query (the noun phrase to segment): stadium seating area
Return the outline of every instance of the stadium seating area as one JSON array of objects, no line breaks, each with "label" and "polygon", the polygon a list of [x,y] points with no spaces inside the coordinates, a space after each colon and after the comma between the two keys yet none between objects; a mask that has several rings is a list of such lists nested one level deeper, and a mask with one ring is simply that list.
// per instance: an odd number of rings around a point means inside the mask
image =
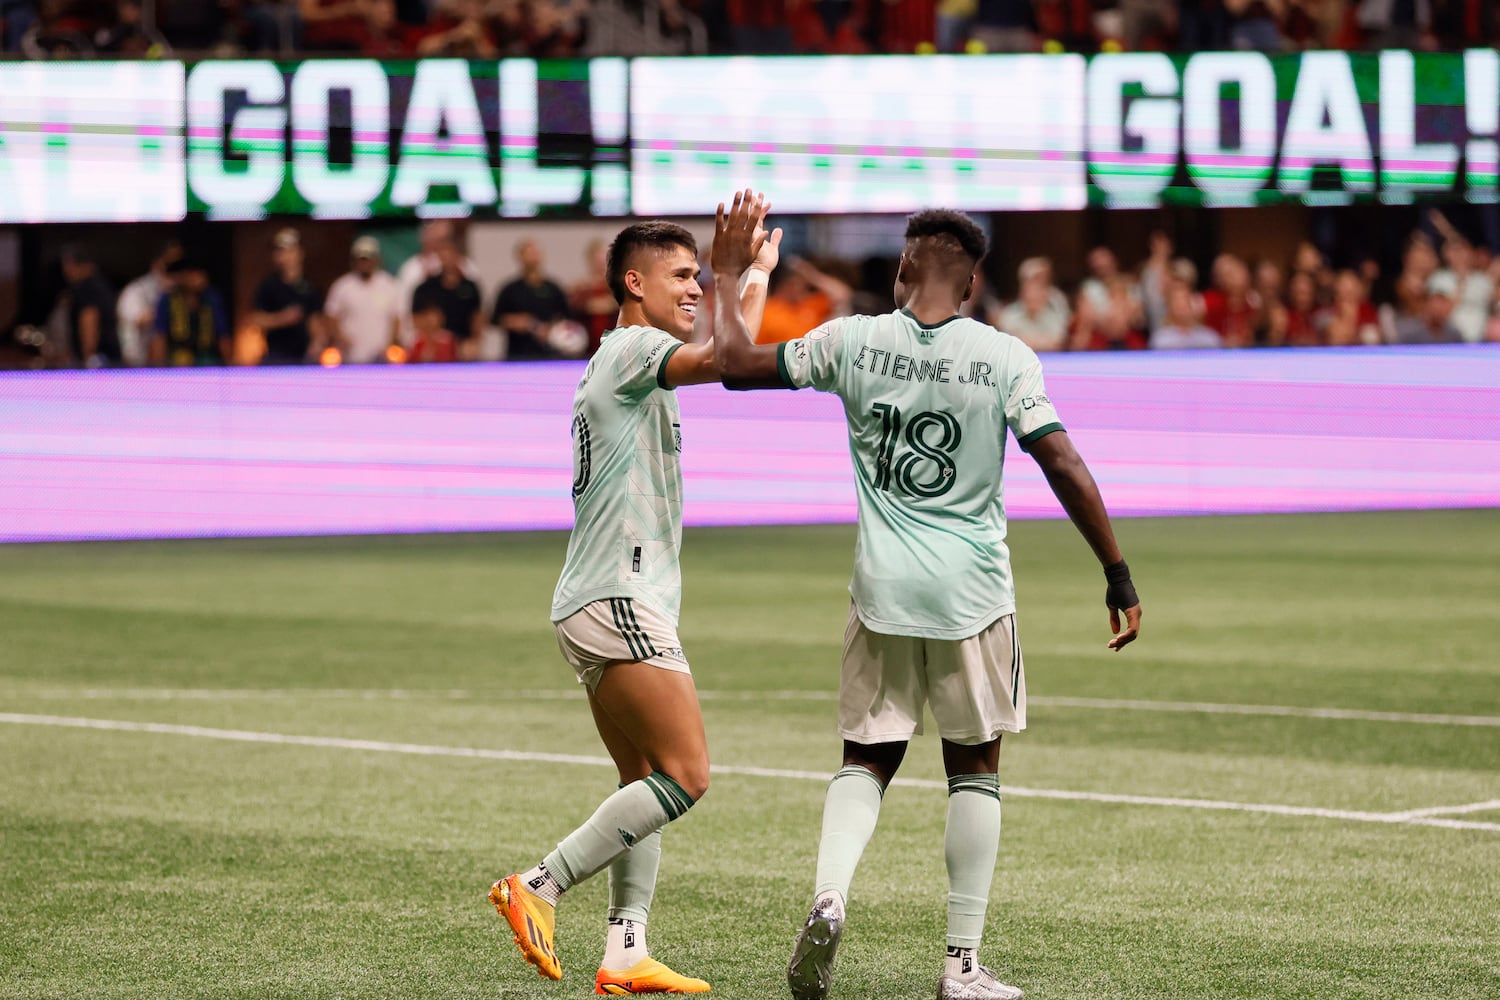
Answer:
[{"label": "stadium seating area", "polygon": [[443,55],[482,58],[523,55],[553,57],[623,54],[1110,51],[1244,49],[1272,52],[1321,48],[1451,50],[1494,42],[1500,35],[1500,14],[1491,0],[1430,0],[1421,4],[1383,0],[303,0],[33,0],[0,0],[0,37],[5,51],[33,58],[94,56],[223,55],[247,52],[361,54],[382,57]]}]

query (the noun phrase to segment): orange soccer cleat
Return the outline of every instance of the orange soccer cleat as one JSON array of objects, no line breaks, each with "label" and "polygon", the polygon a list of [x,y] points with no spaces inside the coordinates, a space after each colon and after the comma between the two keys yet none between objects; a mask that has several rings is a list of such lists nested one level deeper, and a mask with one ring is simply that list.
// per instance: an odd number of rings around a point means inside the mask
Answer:
[{"label": "orange soccer cleat", "polygon": [[527,962],[536,967],[540,975],[556,980],[561,979],[562,973],[554,945],[555,908],[527,888],[518,874],[513,874],[493,884],[488,898],[512,928],[515,941]]},{"label": "orange soccer cleat", "polygon": [[595,993],[601,995],[626,995],[656,993],[705,993],[710,991],[710,985],[705,981],[682,976],[663,964],[647,956],[626,970],[617,971],[601,968],[596,975]]}]

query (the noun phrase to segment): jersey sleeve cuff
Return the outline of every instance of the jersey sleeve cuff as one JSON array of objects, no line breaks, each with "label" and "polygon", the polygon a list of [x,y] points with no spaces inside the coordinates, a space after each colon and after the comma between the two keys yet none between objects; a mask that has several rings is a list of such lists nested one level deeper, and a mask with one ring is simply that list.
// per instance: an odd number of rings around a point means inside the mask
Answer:
[{"label": "jersey sleeve cuff", "polygon": [[1059,422],[1054,421],[1037,428],[1018,438],[1018,443],[1024,450],[1038,440],[1054,432],[1065,431],[1064,426]]},{"label": "jersey sleeve cuff", "polygon": [[777,366],[778,374],[784,385],[789,389],[795,390],[801,388],[793,380],[786,362],[786,352],[788,345],[787,341],[777,345]]},{"label": "jersey sleeve cuff", "polygon": [[666,349],[658,365],[656,372],[656,380],[659,388],[671,388],[667,381],[667,370],[669,361],[675,352],[683,346],[681,342],[677,342]]}]

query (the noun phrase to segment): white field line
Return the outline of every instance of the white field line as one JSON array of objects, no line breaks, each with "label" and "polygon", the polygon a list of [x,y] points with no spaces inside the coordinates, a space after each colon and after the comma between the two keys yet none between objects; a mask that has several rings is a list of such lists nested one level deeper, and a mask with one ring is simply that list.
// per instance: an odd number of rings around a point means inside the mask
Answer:
[{"label": "white field line", "polygon": [[1500,799],[1486,801],[1454,806],[1441,806],[1415,810],[1410,810],[1399,814],[1395,814],[1407,819],[1413,819],[1436,816],[1465,814],[1477,812],[1500,811]]},{"label": "white field line", "polygon": [[[582,689],[529,689],[504,692],[457,689],[328,689],[313,688],[237,689],[120,687],[75,689],[53,688],[10,693],[50,699],[171,701],[184,700],[212,701],[305,699],[396,700],[581,700]],[[1236,715],[1500,728],[1500,716],[1386,712],[1342,708],[1084,698],[1061,696],[1032,696],[1027,699],[1032,706],[1103,710]],[[697,693],[702,701],[751,702],[780,701],[836,701],[836,692],[795,690],[741,691],[702,689]]]},{"label": "white field line", "polygon": [[[613,763],[606,757],[406,743],[212,728],[172,724],[0,712],[0,723],[186,736],[229,741],[518,762],[536,762],[613,767]],[[1386,813],[1184,798],[1127,795],[1053,789],[1001,786],[1001,793],[1010,796],[1132,805],[1217,810],[1392,824],[1422,825],[1500,832],[1500,823],[1464,821],[1425,815],[1426,810]],[[714,765],[715,774],[826,782],[831,776],[825,772],[726,765]],[[945,781],[897,777],[892,784],[945,791]]]}]

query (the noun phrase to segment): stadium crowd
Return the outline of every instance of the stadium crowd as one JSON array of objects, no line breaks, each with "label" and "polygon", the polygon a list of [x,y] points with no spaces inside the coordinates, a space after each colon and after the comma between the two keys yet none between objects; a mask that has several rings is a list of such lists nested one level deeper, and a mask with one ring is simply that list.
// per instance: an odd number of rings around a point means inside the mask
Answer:
[{"label": "stadium crowd", "polygon": [[727,53],[846,53],[1100,51],[1247,49],[1270,52],[1328,48],[1453,50],[1500,41],[1500,6],[1492,0],[155,0],[0,0],[0,38],[4,51],[31,57],[275,54],[357,54],[375,57],[447,56],[476,58]]},{"label": "stadium crowd", "polygon": [[[71,245],[60,251],[63,285],[34,363],[48,367],[183,366],[230,364],[378,363],[564,359],[590,356],[619,310],[605,279],[605,243],[599,238],[588,244],[586,275],[567,289],[549,276],[540,243],[524,236],[514,244],[515,270],[488,296],[480,289],[480,269],[464,250],[462,230],[448,220],[424,222],[416,254],[387,271],[378,238],[362,234],[349,246],[347,271],[325,288],[308,278],[301,233],[291,225],[277,230],[245,316],[232,317],[205,264],[177,242],[165,243],[118,294],[86,247]],[[1135,268],[1122,267],[1115,249],[1100,245],[1087,252],[1087,276],[1068,292],[1057,286],[1051,260],[1035,256],[1020,262],[1013,299],[1001,299],[991,289],[1008,275],[981,274],[965,310],[1042,352],[1500,342],[1500,256],[1468,239],[1435,209],[1408,238],[1395,273],[1384,273],[1374,257],[1336,268],[1310,240],[1289,247],[1285,259],[1248,259],[1221,251],[1203,274],[1190,258],[1177,255],[1171,235],[1157,229]],[[892,310],[892,276],[875,256],[864,262],[806,260],[789,253],[773,276],[760,333],[761,342],[790,340],[839,315]],[[698,340],[709,338],[712,308],[699,309]]]}]

